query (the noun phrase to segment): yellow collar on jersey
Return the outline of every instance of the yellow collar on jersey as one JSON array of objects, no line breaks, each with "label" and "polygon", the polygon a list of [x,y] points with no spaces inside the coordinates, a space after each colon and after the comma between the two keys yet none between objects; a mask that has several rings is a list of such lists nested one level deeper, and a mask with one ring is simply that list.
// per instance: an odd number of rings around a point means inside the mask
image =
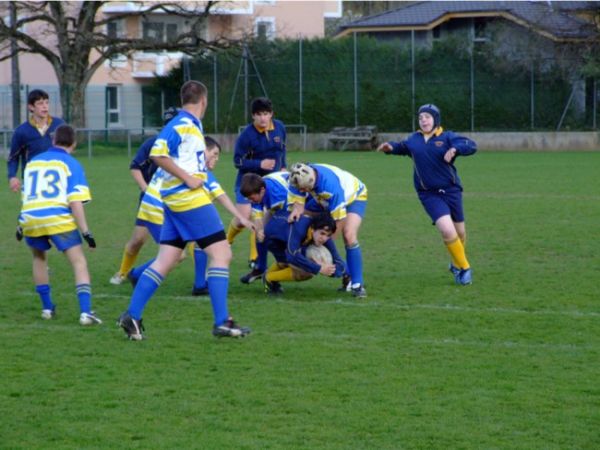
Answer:
[{"label": "yellow collar on jersey", "polygon": [[52,117],[48,116],[46,125],[45,126],[40,128],[40,127],[36,121],[34,119],[32,114],[29,119],[29,123],[35,128],[43,135],[48,129],[52,123]]},{"label": "yellow collar on jersey", "polygon": [[433,136],[437,137],[440,136],[443,132],[443,128],[440,126],[439,126],[433,130],[429,133],[426,133],[419,129],[418,132],[428,139],[432,137]]},{"label": "yellow collar on jersey", "polygon": [[257,126],[258,125],[254,124],[255,129],[259,132],[261,133],[265,133],[267,131],[272,131],[275,129],[273,121],[271,121],[269,125],[266,127],[265,128]]}]

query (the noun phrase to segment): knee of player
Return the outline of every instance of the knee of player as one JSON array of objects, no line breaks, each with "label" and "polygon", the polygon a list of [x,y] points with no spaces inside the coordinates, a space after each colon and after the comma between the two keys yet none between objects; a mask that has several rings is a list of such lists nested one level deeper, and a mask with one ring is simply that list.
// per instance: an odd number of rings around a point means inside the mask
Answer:
[{"label": "knee of player", "polygon": [[312,278],[313,274],[310,273],[297,268],[292,268],[293,278],[294,276],[294,281],[305,281]]}]

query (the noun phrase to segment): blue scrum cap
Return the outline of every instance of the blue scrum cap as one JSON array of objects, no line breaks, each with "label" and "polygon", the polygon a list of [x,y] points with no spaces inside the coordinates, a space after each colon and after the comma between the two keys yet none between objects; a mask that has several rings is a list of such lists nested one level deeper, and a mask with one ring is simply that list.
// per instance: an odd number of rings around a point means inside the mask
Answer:
[{"label": "blue scrum cap", "polygon": [[418,111],[418,115],[422,113],[427,113],[431,115],[433,117],[434,121],[434,128],[440,126],[441,122],[441,113],[439,109],[436,105],[432,104],[426,104],[419,107]]}]

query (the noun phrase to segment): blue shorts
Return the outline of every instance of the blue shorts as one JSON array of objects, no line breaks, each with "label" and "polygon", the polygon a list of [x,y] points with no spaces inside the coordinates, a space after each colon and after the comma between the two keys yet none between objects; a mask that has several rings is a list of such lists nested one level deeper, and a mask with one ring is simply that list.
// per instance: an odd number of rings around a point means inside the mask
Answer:
[{"label": "blue shorts", "polygon": [[136,219],[135,225],[137,226],[141,226],[147,228],[153,239],[157,245],[160,241],[160,237],[161,231],[162,226],[142,219]]},{"label": "blue shorts", "polygon": [[464,222],[464,215],[462,201],[462,191],[458,188],[450,188],[445,190],[441,190],[437,192],[431,191],[419,191],[418,196],[425,210],[432,220],[433,224],[441,217],[449,214],[454,222]]},{"label": "blue shorts", "polygon": [[30,237],[26,236],[25,239],[28,246],[41,251],[47,251],[52,247],[50,241],[54,244],[59,251],[63,252],[75,246],[83,244],[78,230],[73,230],[68,232],[58,234],[35,237]]},{"label": "blue shorts", "polygon": [[[367,200],[356,200],[350,204],[346,206],[347,213],[354,213],[358,215],[363,219],[365,214],[367,204]],[[326,212],[325,208],[318,203],[314,198],[311,197],[307,199],[305,206],[305,210],[312,212],[320,212],[318,213]]]},{"label": "blue shorts", "polygon": [[164,209],[164,222],[161,228],[160,239],[160,243],[182,242],[201,241],[205,238],[213,236],[220,233],[224,236],[224,227],[216,208],[212,203],[190,210],[181,212],[173,212],[166,205]]}]

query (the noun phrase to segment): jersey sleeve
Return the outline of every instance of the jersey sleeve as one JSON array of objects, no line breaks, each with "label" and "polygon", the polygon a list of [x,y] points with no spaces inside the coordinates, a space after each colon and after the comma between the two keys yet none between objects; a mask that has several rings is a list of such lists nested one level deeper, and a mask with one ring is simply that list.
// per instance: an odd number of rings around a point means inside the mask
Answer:
[{"label": "jersey sleeve", "polygon": [[150,157],[150,152],[152,148],[155,141],[156,140],[152,138],[145,140],[139,148],[136,154],[130,164],[129,168],[141,171],[147,163]]},{"label": "jersey sleeve", "polygon": [[335,243],[333,239],[330,239],[325,242],[324,246],[328,249],[332,256],[336,269],[332,277],[341,277],[346,271],[346,265],[343,259],[338,252]]},{"label": "jersey sleeve", "polygon": [[260,165],[261,161],[247,158],[248,154],[251,150],[250,142],[245,129],[240,135],[236,141],[234,151],[234,166],[239,170],[245,172],[252,171],[256,171],[260,169]]},{"label": "jersey sleeve", "polygon": [[67,200],[69,203],[77,201],[85,203],[91,200],[91,196],[88,184],[82,167],[75,160],[69,164],[70,173],[67,178]]},{"label": "jersey sleeve", "polygon": [[8,179],[18,176],[17,175],[19,165],[19,161],[21,157],[23,146],[22,136],[18,129],[16,130],[12,137],[10,151],[7,162],[7,171]]},{"label": "jersey sleeve", "polygon": [[301,192],[290,184],[289,186],[287,200],[288,205],[293,205],[291,204],[296,203],[304,205],[306,201],[307,195],[307,194]]},{"label": "jersey sleeve", "polygon": [[207,175],[207,179],[203,186],[207,192],[209,197],[212,202],[225,193],[224,189],[222,187],[212,172],[208,170]]},{"label": "jersey sleeve", "polygon": [[406,141],[402,141],[398,142],[391,141],[389,142],[392,147],[392,151],[387,154],[400,155],[406,156],[410,155],[410,152],[407,145],[406,146]]},{"label": "jersey sleeve", "polygon": [[449,134],[448,139],[450,143],[450,146],[456,148],[458,155],[463,156],[468,156],[473,154],[477,151],[477,147],[476,143],[472,140],[468,138],[464,137],[452,132],[448,132]]},{"label": "jersey sleeve", "polygon": [[318,274],[322,266],[309,259],[305,256],[305,248],[302,244],[305,239],[312,220],[309,216],[302,216],[290,226],[288,241],[286,251],[286,255],[288,263],[305,271],[314,274]]},{"label": "jersey sleeve", "polygon": [[150,151],[150,157],[177,157],[179,145],[181,144],[181,136],[171,127],[163,129],[160,133]]}]

